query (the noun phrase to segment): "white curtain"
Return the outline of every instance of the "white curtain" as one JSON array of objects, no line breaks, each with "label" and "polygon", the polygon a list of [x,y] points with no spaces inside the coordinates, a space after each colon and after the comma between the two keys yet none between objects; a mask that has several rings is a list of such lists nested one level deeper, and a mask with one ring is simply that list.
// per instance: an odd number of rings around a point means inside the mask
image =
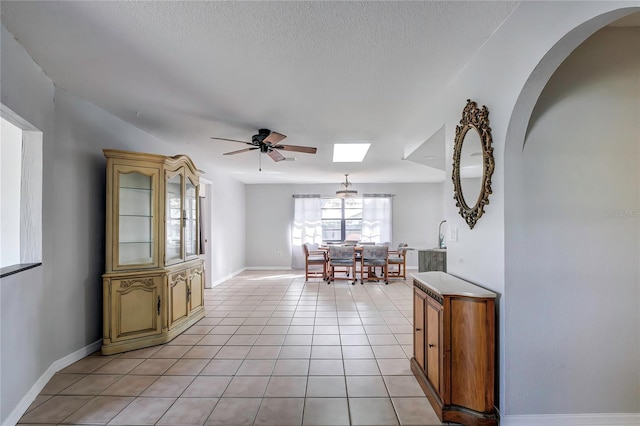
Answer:
[{"label": "white curtain", "polygon": [[362,237],[362,241],[380,243],[387,242],[392,243],[392,195],[369,195],[365,194],[363,197],[363,206]]},{"label": "white curtain", "polygon": [[292,229],[291,233],[292,243],[292,269],[304,269],[305,265],[305,261],[302,247],[303,243],[322,244],[321,200],[320,195],[294,195],[294,209]]}]

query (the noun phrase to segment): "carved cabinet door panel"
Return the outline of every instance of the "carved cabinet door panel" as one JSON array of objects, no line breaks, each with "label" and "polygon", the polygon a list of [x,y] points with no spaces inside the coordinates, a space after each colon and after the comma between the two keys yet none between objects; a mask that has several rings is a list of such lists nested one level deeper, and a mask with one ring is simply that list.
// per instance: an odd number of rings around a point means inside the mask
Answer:
[{"label": "carved cabinet door panel", "polygon": [[169,274],[168,279],[168,286],[170,302],[169,303],[169,321],[168,328],[171,329],[180,321],[188,316],[188,269]]},{"label": "carved cabinet door panel", "polygon": [[161,333],[161,277],[150,277],[115,279],[108,282],[108,286],[110,309],[109,334],[112,341],[117,341],[147,336]]},{"label": "carved cabinet door panel", "polygon": [[189,313],[203,306],[204,278],[204,271],[203,266],[198,266],[190,269],[189,276],[189,286],[188,290],[189,308]]}]

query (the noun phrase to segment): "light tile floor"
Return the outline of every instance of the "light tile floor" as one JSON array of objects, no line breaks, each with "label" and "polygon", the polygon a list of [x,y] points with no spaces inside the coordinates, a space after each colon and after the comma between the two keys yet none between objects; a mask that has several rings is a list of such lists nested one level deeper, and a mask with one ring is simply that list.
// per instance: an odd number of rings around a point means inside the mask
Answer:
[{"label": "light tile floor", "polygon": [[347,281],[337,281],[329,285],[319,279],[304,282],[304,276],[290,271],[247,271],[205,292],[206,317],[168,344],[111,356],[91,355],[56,373],[20,420],[20,424],[198,425],[441,425],[410,370],[409,362],[412,352],[412,289],[410,280],[391,280],[389,284],[370,282],[352,285]]}]

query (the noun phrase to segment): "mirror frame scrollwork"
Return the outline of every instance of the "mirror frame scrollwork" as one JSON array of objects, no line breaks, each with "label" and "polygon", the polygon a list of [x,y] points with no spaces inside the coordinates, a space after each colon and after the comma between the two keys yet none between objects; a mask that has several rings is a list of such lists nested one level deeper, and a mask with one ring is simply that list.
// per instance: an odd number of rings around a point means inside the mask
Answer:
[{"label": "mirror frame scrollwork", "polygon": [[[488,110],[484,104],[480,110],[475,102],[468,99],[462,114],[462,118],[456,128],[453,158],[453,171],[452,176],[454,187],[454,198],[456,201],[456,207],[459,207],[459,214],[464,218],[470,229],[473,229],[478,220],[484,214],[484,208],[489,202],[489,196],[492,192],[491,185],[491,178],[494,170],[495,164],[493,153],[491,130],[489,123],[489,114]],[[483,174],[481,185],[480,193],[474,205],[470,207],[466,202],[462,190],[460,178],[460,157],[465,136],[469,130],[474,130],[478,132],[482,146],[483,166]]]}]

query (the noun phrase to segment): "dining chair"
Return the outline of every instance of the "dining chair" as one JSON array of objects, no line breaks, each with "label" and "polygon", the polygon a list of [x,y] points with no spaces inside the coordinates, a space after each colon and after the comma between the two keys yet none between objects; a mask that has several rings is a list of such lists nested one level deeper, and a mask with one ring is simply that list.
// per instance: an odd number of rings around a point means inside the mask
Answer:
[{"label": "dining chair", "polygon": [[[305,257],[305,282],[310,278],[320,278],[327,279],[327,256],[326,251],[318,250],[319,244],[303,243],[303,249]],[[322,266],[322,271],[316,270],[310,270],[310,266]]]},{"label": "dining chair", "polygon": [[[362,247],[361,262],[361,284],[364,284],[366,270],[367,281],[377,281],[384,280],[386,285],[388,282],[388,247],[385,245],[366,245]],[[379,267],[382,269],[382,276],[375,275],[375,268]]]},{"label": "dining chair", "polygon": [[[327,283],[337,280],[353,280],[352,285],[357,281],[356,270],[356,254],[354,246],[330,246],[328,256],[329,271]],[[346,268],[346,277],[336,277],[336,268]]]},{"label": "dining chair", "polygon": [[388,275],[389,277],[406,279],[406,255],[408,244],[404,243],[400,243],[397,250],[391,251],[388,252],[388,264],[390,269],[397,266],[397,270],[389,270]]}]

